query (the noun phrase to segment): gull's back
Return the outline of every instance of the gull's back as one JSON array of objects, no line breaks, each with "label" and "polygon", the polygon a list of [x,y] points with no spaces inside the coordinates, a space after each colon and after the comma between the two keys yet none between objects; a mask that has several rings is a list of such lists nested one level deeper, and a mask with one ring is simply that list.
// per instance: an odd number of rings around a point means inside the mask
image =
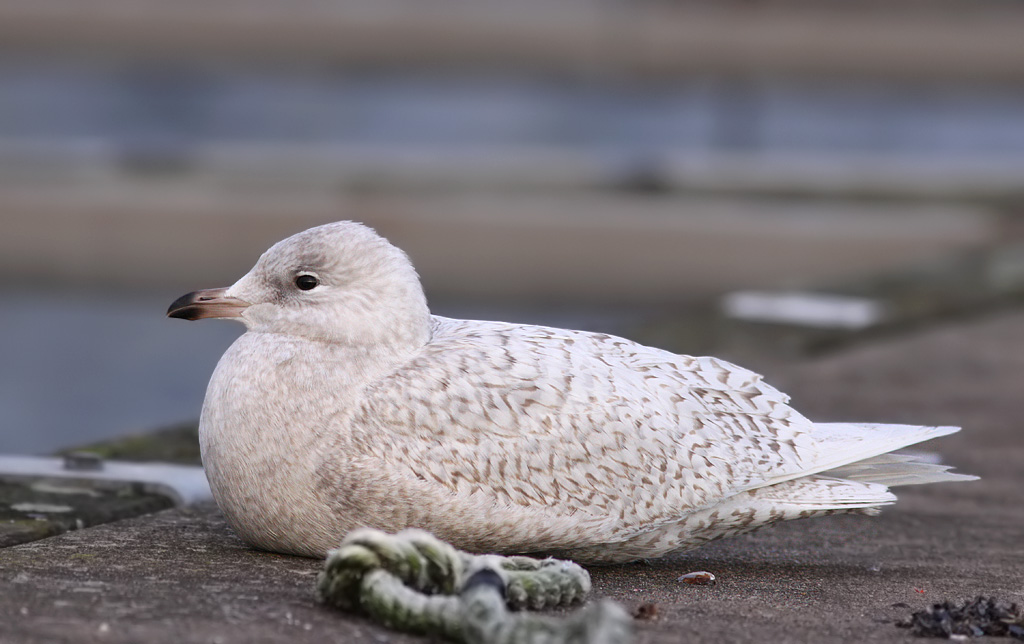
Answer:
[{"label": "gull's back", "polygon": [[[543,327],[436,318],[431,341],[416,355],[369,386],[364,393],[343,444],[330,452],[339,456],[325,464],[325,480],[357,478],[367,487],[391,491],[392,503],[378,497],[373,519],[389,530],[415,524],[472,550],[512,552],[553,551],[589,560],[613,561],[653,556],[691,545],[685,538],[652,545],[639,554],[633,545],[618,554],[614,544],[632,543],[647,534],[670,532],[686,520],[767,486],[774,486],[877,454],[841,453],[852,442],[822,431],[788,405],[788,399],[752,372],[714,358],[680,356],[612,336]],[[893,501],[885,487],[866,481],[848,481],[839,486],[815,486],[815,509],[861,510]],[[744,529],[792,516],[768,503],[763,516],[747,517],[759,504],[757,496],[737,509]],[[708,514],[696,545],[716,536],[714,522],[724,531],[735,531],[737,521]],[[876,445],[885,451],[924,439],[909,431]],[[353,499],[338,499],[344,514],[351,516]]]}]

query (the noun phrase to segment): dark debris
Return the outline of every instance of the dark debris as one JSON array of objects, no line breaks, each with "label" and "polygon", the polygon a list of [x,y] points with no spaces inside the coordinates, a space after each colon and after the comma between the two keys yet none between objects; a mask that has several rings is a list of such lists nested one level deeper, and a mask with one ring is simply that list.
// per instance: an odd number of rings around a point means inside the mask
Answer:
[{"label": "dark debris", "polygon": [[1009,637],[1024,640],[1024,613],[1015,603],[1006,604],[993,597],[979,597],[959,605],[948,601],[940,604],[935,604],[929,609],[913,613],[908,620],[896,623],[899,627],[911,629],[913,634],[922,637],[932,637],[949,638],[953,636],[978,637],[982,636]]},{"label": "dark debris", "polygon": [[655,619],[658,615],[658,604],[653,602],[644,602],[635,608],[632,614],[633,618],[639,620],[650,620]]}]

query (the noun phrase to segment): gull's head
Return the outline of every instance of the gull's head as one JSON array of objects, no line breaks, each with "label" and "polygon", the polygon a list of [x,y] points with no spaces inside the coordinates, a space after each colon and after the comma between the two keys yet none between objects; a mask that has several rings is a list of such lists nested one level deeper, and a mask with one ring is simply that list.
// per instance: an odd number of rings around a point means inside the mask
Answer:
[{"label": "gull's head", "polygon": [[229,318],[241,320],[250,331],[295,336],[318,341],[362,345],[389,343],[421,344],[429,332],[429,313],[419,279],[407,256],[365,225],[346,221],[315,227],[278,242],[263,254],[252,269],[232,286],[189,293],[175,301],[167,311],[167,316],[193,320],[205,318]]}]

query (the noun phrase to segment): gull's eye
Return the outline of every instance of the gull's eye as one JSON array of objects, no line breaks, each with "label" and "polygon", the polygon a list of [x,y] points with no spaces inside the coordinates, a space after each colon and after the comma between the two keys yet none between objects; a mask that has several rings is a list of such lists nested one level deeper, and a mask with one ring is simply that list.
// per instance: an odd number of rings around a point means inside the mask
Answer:
[{"label": "gull's eye", "polygon": [[319,280],[316,276],[308,274],[297,275],[295,279],[295,284],[298,289],[305,291],[311,290],[320,284]]}]

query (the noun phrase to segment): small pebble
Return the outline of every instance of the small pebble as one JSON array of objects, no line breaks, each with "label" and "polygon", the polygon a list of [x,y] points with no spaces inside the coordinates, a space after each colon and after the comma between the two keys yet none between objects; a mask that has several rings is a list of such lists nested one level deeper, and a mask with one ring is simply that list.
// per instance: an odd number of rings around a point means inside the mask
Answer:
[{"label": "small pebble", "polygon": [[712,573],[705,571],[697,571],[682,575],[676,580],[689,585],[710,586],[714,586],[717,582],[716,578]]}]

